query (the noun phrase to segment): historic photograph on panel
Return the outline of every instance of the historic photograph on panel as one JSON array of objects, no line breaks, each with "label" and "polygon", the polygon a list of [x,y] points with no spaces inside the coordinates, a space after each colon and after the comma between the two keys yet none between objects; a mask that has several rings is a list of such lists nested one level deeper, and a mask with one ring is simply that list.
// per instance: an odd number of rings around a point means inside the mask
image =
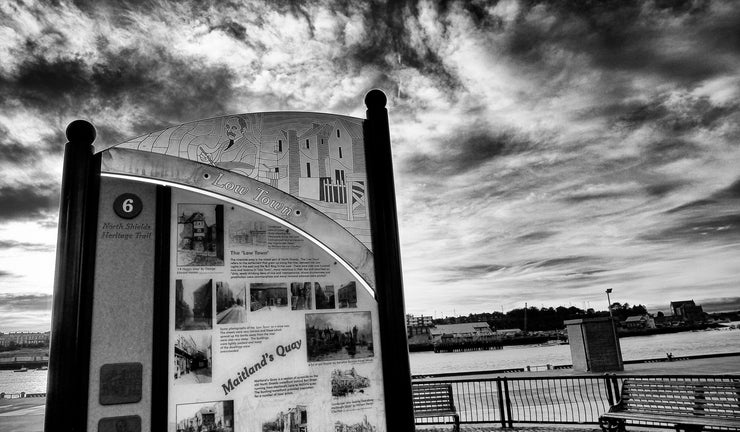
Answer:
[{"label": "historic photograph on panel", "polygon": [[252,247],[267,248],[267,222],[260,220],[254,220],[246,219],[242,216],[247,212],[240,212],[238,217],[234,217],[230,218],[228,233],[231,247]]},{"label": "historic photograph on panel", "polygon": [[362,419],[356,422],[345,422],[337,420],[334,426],[334,432],[376,432],[377,430],[376,426],[370,423],[367,419],[367,415],[363,415]]},{"label": "historic photograph on panel", "polygon": [[323,286],[318,282],[314,284],[315,288],[315,295],[316,309],[335,309],[335,304],[334,285],[329,285]]},{"label": "historic photograph on panel", "polygon": [[235,427],[234,422],[234,416],[233,401],[228,400],[226,401],[215,401],[199,403],[183,404],[177,405],[176,412],[177,432],[233,432]]},{"label": "historic photograph on panel", "polygon": [[193,384],[210,383],[212,375],[212,341],[210,332],[177,332],[174,349],[175,358],[174,365],[174,372],[175,384]]},{"label": "historic photograph on panel", "polygon": [[371,318],[371,314],[367,311],[361,312],[341,312],[305,314],[306,330],[307,352],[309,362],[367,358],[374,356]]},{"label": "historic photograph on panel", "polygon": [[280,310],[287,309],[288,305],[288,291],[286,283],[252,283],[250,286],[250,311],[261,311]]},{"label": "historic photograph on panel", "polygon": [[366,388],[370,387],[370,382],[369,378],[359,375],[353,366],[352,368],[347,370],[337,369],[333,370],[331,377],[331,382],[332,396],[337,397],[345,396],[357,393],[364,393]]},{"label": "historic photograph on panel", "polygon": [[187,280],[177,279],[175,290],[175,330],[203,330],[212,328],[212,279],[203,279]]},{"label": "historic photograph on panel", "polygon": [[339,308],[357,308],[357,298],[356,285],[355,281],[351,281],[347,283],[342,285],[341,285],[338,291]]},{"label": "historic photograph on panel", "polygon": [[177,233],[177,266],[224,266],[223,217],[223,205],[185,204],[178,204]]},{"label": "historic photograph on panel", "polygon": [[245,323],[247,318],[246,308],[247,296],[247,287],[246,282],[239,281],[237,282],[216,282],[216,315],[217,324],[222,324]]},{"label": "historic photograph on panel", "polygon": [[291,310],[308,310],[312,309],[312,282],[294,282],[290,284],[291,292]]},{"label": "historic photograph on panel", "polygon": [[308,430],[308,419],[306,405],[294,405],[284,410],[279,411],[272,419],[262,424],[262,432],[304,432]]}]

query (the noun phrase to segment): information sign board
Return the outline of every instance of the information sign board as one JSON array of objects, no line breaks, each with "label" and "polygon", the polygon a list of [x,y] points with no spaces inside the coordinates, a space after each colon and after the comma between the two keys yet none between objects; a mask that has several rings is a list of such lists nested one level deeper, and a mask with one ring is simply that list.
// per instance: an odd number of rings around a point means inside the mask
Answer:
[{"label": "information sign board", "polygon": [[[78,170],[66,154],[63,209],[54,308],[46,429],[59,420],[77,430],[107,430],[119,423],[143,424],[143,430],[192,431],[382,431],[413,426],[390,155],[384,96],[370,97],[368,120],[320,113],[279,112],[232,115],[183,124],[115,145],[97,144]],[[94,141],[94,129],[78,124],[69,130],[69,154]],[[61,398],[61,386],[85,402],[76,404]],[[78,209],[85,217],[64,219]]]},{"label": "information sign board", "polygon": [[222,427],[238,431],[343,430],[362,425],[358,430],[385,431],[384,396],[377,304],[366,283],[318,245],[275,216],[206,195],[175,189],[172,195],[170,243],[170,359],[168,421],[170,431]]}]

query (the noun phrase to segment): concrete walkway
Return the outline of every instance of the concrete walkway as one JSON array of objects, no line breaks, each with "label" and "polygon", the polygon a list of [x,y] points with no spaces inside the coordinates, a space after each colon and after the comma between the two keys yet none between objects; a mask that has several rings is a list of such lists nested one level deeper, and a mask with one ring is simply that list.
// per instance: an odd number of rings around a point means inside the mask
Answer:
[{"label": "concrete walkway", "polygon": [[46,397],[39,397],[37,398],[0,399],[0,432],[43,432],[44,426],[44,417]]}]

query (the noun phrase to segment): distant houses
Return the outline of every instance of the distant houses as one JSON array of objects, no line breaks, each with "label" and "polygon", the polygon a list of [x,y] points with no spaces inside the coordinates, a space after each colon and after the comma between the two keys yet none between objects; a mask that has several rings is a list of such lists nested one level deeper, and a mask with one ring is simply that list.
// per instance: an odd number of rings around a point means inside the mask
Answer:
[{"label": "distant houses", "polygon": [[657,316],[647,313],[629,316],[622,320],[619,324],[622,329],[629,330],[652,329],[663,327],[674,327],[687,325],[702,322],[706,319],[706,315],[703,311],[702,306],[695,304],[694,300],[686,300],[682,301],[672,301],[670,304],[671,315],[667,316],[658,311]]},{"label": "distant houses", "polygon": [[50,332],[14,332],[4,333],[0,332],[0,347],[12,347],[10,346],[24,347],[45,346],[49,344]]}]

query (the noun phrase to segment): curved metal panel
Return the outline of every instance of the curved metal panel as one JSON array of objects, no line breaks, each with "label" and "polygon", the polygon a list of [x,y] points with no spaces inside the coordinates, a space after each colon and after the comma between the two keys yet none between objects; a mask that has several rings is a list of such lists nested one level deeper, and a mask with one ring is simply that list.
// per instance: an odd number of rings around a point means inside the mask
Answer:
[{"label": "curved metal panel", "polygon": [[267,112],[232,115],[190,122],[138,137],[113,146],[96,146],[97,153],[111,148],[135,150],[149,154],[159,154],[185,159],[231,172],[263,183],[297,198],[334,220],[372,250],[368,211],[366,158],[362,125],[364,119],[321,113],[293,112]]},{"label": "curved metal panel", "polygon": [[299,229],[337,255],[359,274],[371,289],[375,289],[373,266],[373,254],[366,246],[334,220],[300,200],[280,190],[248,177],[213,166],[160,154],[155,154],[123,148],[110,148],[103,153],[101,171],[105,173],[127,175],[182,185],[226,197],[257,209]]}]

